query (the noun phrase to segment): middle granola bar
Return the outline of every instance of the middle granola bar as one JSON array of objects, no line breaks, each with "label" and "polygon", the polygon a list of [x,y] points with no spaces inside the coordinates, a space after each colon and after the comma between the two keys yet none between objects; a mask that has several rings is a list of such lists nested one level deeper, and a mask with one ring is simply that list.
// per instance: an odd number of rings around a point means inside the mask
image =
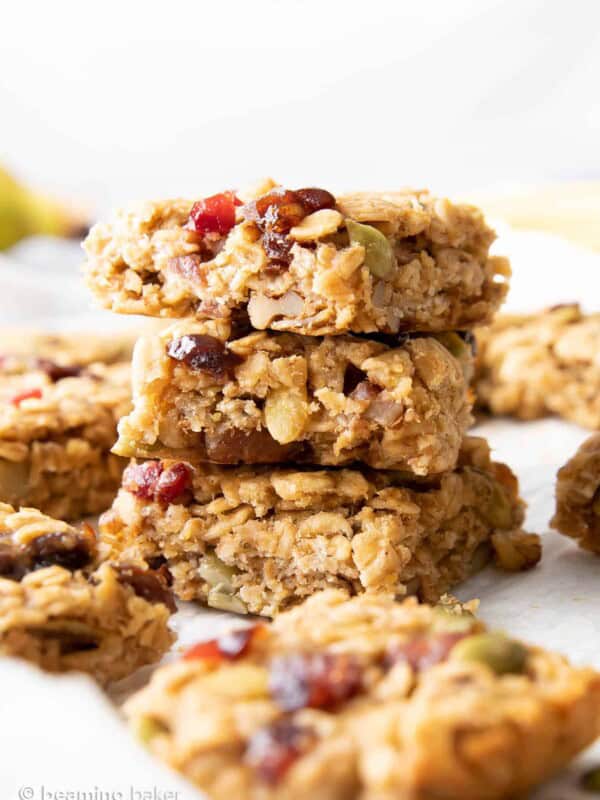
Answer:
[{"label": "middle granola bar", "polygon": [[289,467],[221,467],[160,460],[132,463],[124,473],[123,485],[111,510],[101,517],[101,537],[113,557],[157,567],[165,564],[173,576],[173,591],[184,600],[197,599],[224,610],[270,616],[325,587],[341,587],[356,593],[367,591],[402,595],[412,592],[431,602],[488,562],[494,550],[502,567],[520,570],[534,565],[540,557],[539,538],[521,532],[524,505],[519,498],[517,480],[507,466],[492,462],[485,439],[466,438],[457,468],[431,481],[408,481],[404,472],[363,469],[324,469]]},{"label": "middle granola bar", "polygon": [[348,335],[317,337],[262,331],[240,331],[229,321],[196,322],[187,320],[139,341],[134,354],[133,375],[134,411],[120,422],[116,453],[122,456],[171,458],[227,464],[250,464],[292,462],[319,465],[345,465],[359,461],[378,469],[399,469],[421,477],[455,468],[461,441],[471,421],[468,387],[473,358],[469,336],[451,332],[428,336],[408,336],[371,339]]}]

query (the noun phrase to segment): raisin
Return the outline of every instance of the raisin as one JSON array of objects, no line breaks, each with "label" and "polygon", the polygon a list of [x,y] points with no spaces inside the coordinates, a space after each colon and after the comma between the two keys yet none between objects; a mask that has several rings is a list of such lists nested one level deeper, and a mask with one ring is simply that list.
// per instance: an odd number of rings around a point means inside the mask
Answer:
[{"label": "raisin", "polygon": [[0,546],[0,577],[16,581],[19,581],[30,571],[28,562],[24,555],[15,548],[11,546]]},{"label": "raisin", "polygon": [[228,350],[222,341],[212,336],[197,334],[189,334],[173,340],[167,345],[166,354],[175,360],[185,363],[191,369],[208,373],[217,380],[224,381],[230,376],[235,366],[241,363],[242,359],[234,353]]},{"label": "raisin", "polygon": [[277,657],[271,662],[269,686],[271,694],[283,711],[291,711],[306,707],[319,708],[331,708],[352,697],[362,689],[362,665],[351,655],[327,653],[306,654],[302,653]]},{"label": "raisin", "polygon": [[90,564],[93,558],[93,549],[88,539],[69,532],[58,532],[41,535],[29,543],[28,548],[33,569],[38,569],[50,566],[59,566],[72,571],[80,569]]},{"label": "raisin", "polygon": [[183,656],[184,660],[200,659],[220,661],[225,660],[233,661],[247,654],[254,640],[265,633],[265,627],[261,625],[254,626],[228,632],[215,639],[202,642],[190,648]]},{"label": "raisin", "polygon": [[281,779],[297,759],[301,756],[316,743],[317,737],[313,729],[307,726],[301,726],[288,719],[281,719],[257,730],[248,741],[244,756],[244,760],[256,773],[259,778],[266,783],[274,785]]},{"label": "raisin", "polygon": [[131,464],[124,471],[122,484],[125,489],[137,497],[141,499],[153,500],[158,480],[163,470],[162,463],[158,461],[149,461],[139,464]]},{"label": "raisin", "polygon": [[122,584],[130,586],[136,595],[153,604],[160,603],[164,604],[171,612],[175,612],[177,609],[173,595],[160,572],[155,572],[131,565],[122,564],[115,566],[118,581]]},{"label": "raisin", "polygon": [[190,220],[195,230],[200,234],[214,233],[225,236],[235,226],[235,208],[241,204],[233,192],[227,191],[201,200],[194,204],[190,213]]},{"label": "raisin", "polygon": [[399,662],[405,662],[416,672],[420,672],[446,660],[454,645],[468,634],[464,632],[455,632],[451,633],[441,633],[434,635],[420,635],[392,648],[385,657],[385,665],[390,667]]},{"label": "raisin", "polygon": [[323,209],[333,209],[336,203],[335,198],[330,192],[319,188],[306,188],[297,190],[295,193],[310,214]]},{"label": "raisin", "polygon": [[186,464],[182,462],[178,462],[171,465],[162,471],[156,483],[154,493],[154,499],[161,503],[166,505],[183,499],[192,486],[192,477],[191,468]]},{"label": "raisin", "polygon": [[50,379],[54,383],[65,378],[72,377],[76,377],[80,376],[84,369],[81,365],[62,366],[49,359],[41,358],[36,359],[35,364],[37,368],[45,373]]},{"label": "raisin", "polygon": [[293,243],[287,236],[290,230],[301,222],[308,215],[318,210],[335,207],[335,198],[327,191],[316,188],[307,188],[294,191],[279,187],[243,207],[242,214],[246,220],[255,222],[262,235],[262,246],[271,262],[269,269],[276,272],[289,265],[292,258],[291,251]]},{"label": "raisin", "polygon": [[351,363],[348,363],[345,369],[344,374],[343,393],[347,396],[353,392],[360,383],[366,381],[367,376],[365,372]]},{"label": "raisin", "polygon": [[252,463],[256,464],[279,463],[290,460],[299,450],[299,446],[295,443],[282,445],[275,440],[266,428],[248,431],[223,426],[210,433],[205,433],[205,447],[207,459],[213,462],[223,464]]}]

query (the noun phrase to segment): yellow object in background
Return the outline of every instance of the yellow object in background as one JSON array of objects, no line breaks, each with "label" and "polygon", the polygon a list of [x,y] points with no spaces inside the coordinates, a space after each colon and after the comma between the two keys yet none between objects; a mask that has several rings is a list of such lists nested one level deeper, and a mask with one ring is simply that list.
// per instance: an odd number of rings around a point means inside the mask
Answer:
[{"label": "yellow object in background", "polygon": [[600,182],[590,181],[526,187],[495,194],[480,193],[468,197],[469,201],[479,205],[490,219],[502,219],[515,228],[549,232],[559,235],[585,247],[600,251]]},{"label": "yellow object in background", "polygon": [[0,165],[0,250],[7,249],[25,237],[33,235],[46,235],[76,238],[85,235],[88,225],[84,215],[51,198],[33,191],[22,185],[4,169]]}]

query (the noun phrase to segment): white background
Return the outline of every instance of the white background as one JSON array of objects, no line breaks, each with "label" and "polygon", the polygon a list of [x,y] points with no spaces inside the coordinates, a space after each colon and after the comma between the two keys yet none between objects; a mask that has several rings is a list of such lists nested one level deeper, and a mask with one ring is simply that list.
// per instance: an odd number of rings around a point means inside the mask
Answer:
[{"label": "white background", "polygon": [[310,0],[198,0],[85,2],[6,0],[2,5],[0,29],[0,159],[32,183],[87,199],[97,211],[130,199],[156,195],[195,195],[235,186],[269,173],[290,186],[315,184],[334,189],[426,185],[444,193],[505,183],[600,176],[600,3],[595,0]]}]

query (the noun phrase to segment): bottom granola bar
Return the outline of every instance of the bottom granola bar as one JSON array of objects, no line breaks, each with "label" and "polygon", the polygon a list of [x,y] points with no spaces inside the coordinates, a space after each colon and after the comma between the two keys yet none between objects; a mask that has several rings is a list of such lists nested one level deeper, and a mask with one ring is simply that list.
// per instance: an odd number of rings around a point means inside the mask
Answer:
[{"label": "bottom granola bar", "polygon": [[0,504],[0,654],[25,658],[52,672],[75,670],[90,673],[103,683],[125,677],[141,666],[158,660],[169,648],[175,638],[167,625],[171,612],[176,608],[164,574],[125,564],[113,565],[106,563],[94,570],[97,557],[95,535],[90,527],[85,525],[79,530],[61,521],[52,519],[33,509],[24,508],[17,511],[7,504]]},{"label": "bottom granola bar", "polygon": [[591,436],[583,443],[574,455],[558,472],[556,487],[556,512],[550,524],[561,533],[575,539],[582,548],[600,554],[600,433]]},{"label": "bottom granola bar", "polygon": [[354,593],[379,590],[400,595],[413,593],[432,601],[486,563],[495,549],[501,565],[518,570],[535,564],[540,556],[539,538],[521,532],[523,509],[516,478],[505,465],[492,463],[486,441],[474,437],[465,441],[459,466],[433,483],[414,483],[404,473],[354,469],[192,466],[184,462],[160,461],[133,462],[124,473],[123,485],[110,511],[103,515],[100,525],[103,538],[121,557],[155,564],[166,563],[174,579],[174,592],[184,600],[197,599],[224,610],[270,615],[326,587],[343,587]]},{"label": "bottom granola bar", "polygon": [[363,595],[349,599],[343,591],[327,590],[277,618],[272,625],[255,625],[194,646],[177,662],[156,671],[149,685],[131,698],[124,708],[134,731],[153,753],[181,772],[214,800],[303,800],[317,797],[321,800],[498,800],[520,796],[567,764],[598,735],[600,718],[600,674],[591,669],[572,667],[564,658],[491,631],[461,607],[418,605],[413,598],[399,603],[386,596]]}]

